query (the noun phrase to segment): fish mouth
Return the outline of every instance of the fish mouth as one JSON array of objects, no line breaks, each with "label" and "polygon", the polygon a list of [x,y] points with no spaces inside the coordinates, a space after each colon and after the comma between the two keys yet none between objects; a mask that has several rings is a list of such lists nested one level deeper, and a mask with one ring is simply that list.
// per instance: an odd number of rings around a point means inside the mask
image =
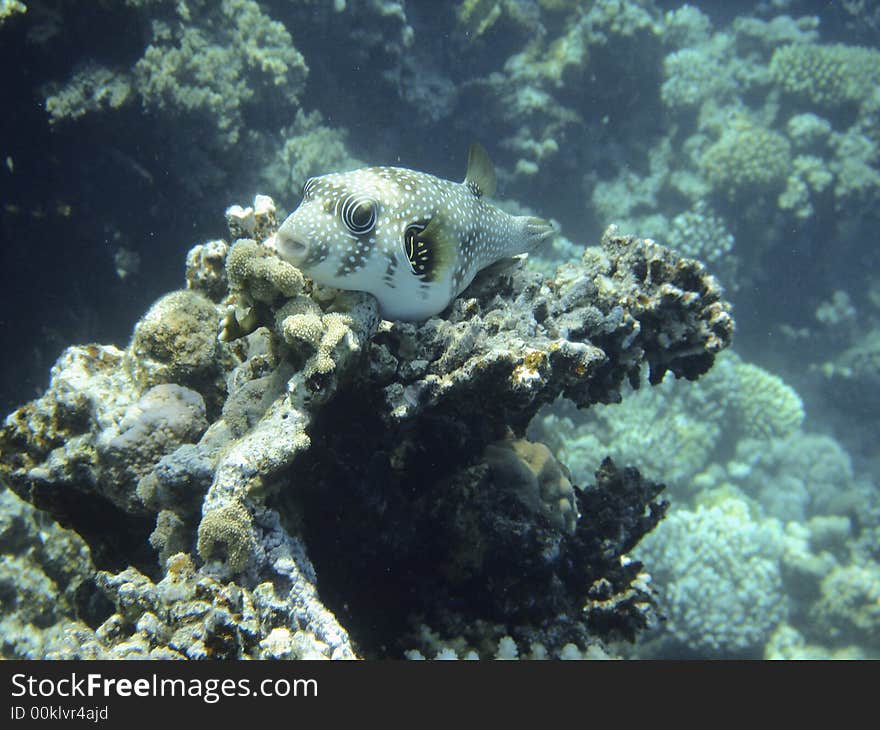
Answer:
[{"label": "fish mouth", "polygon": [[267,242],[271,248],[275,250],[280,256],[294,263],[301,262],[307,257],[309,248],[308,243],[301,239],[279,231],[271,240]]}]

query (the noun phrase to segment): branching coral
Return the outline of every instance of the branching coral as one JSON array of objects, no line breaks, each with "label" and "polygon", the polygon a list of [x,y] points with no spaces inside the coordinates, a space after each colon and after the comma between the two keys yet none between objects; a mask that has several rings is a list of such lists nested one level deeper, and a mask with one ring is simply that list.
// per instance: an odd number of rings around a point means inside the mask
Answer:
[{"label": "branching coral", "polygon": [[192,114],[215,129],[219,143],[226,147],[238,141],[244,122],[243,114],[247,108],[270,94],[293,109],[304,87],[308,69],[285,27],[269,17],[255,0],[224,0],[220,3],[210,3],[199,0],[186,4],[162,0],[156,3],[130,3],[149,15],[151,38],[142,56],[131,69],[111,69],[93,64],[77,72],[64,85],[47,88],[47,109],[53,122],[81,117],[86,112],[118,108],[138,96],[147,107],[179,114]]},{"label": "branching coral", "polygon": [[130,101],[133,93],[132,80],[127,74],[112,71],[106,68],[91,64],[76,72],[64,86],[58,87],[46,97],[45,106],[51,122],[55,123],[64,119],[75,120],[87,114],[98,111],[118,109]]},{"label": "branching coral", "polygon": [[846,102],[858,102],[880,83],[880,53],[873,49],[838,44],[829,46],[810,44],[794,44],[778,48],[771,59],[770,70],[777,84],[787,93],[804,98],[822,108],[835,108]]},{"label": "branching coral", "polygon": [[715,192],[730,198],[737,198],[754,195],[756,190],[772,192],[781,188],[790,170],[790,144],[783,135],[744,119],[736,119],[726,128],[719,139],[706,150],[702,160],[702,171]]},{"label": "branching coral", "polygon": [[734,243],[734,237],[729,231],[725,222],[705,201],[700,201],[689,210],[678,215],[673,219],[665,240],[668,245],[685,256],[691,257],[717,265],[723,265],[730,258]]},{"label": "branching coral", "polygon": [[745,502],[728,498],[712,506],[699,506],[695,511],[679,510],[671,513],[658,530],[645,541],[638,554],[653,567],[653,575],[660,585],[668,621],[666,628],[677,641],[702,656],[761,656],[764,643],[775,628],[787,618],[788,609],[782,587],[779,563],[783,548],[782,528],[775,521],[763,522],[754,518]]}]

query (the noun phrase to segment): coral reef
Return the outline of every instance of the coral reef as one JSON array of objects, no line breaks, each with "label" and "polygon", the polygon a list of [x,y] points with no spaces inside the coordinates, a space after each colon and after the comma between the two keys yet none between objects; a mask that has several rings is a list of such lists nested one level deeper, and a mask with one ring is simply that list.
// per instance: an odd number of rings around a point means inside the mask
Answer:
[{"label": "coral reef", "polygon": [[44,657],[56,641],[67,632],[87,628],[75,620],[76,615],[93,622],[104,609],[103,597],[94,590],[94,569],[87,546],[75,532],[62,528],[7,489],[0,491],[0,653],[4,658],[33,659]]},{"label": "coral reef", "polygon": [[663,583],[663,605],[667,618],[667,630],[683,647],[699,656],[729,657],[761,648],[770,635],[787,617],[787,606],[779,566],[783,543],[781,527],[774,521],[763,522],[753,519],[747,504],[735,499],[726,499],[712,505],[700,505],[695,511],[678,510],[671,513],[657,532],[647,538],[639,548],[638,555],[651,566],[652,574]]},{"label": "coral reef", "polygon": [[734,198],[753,193],[757,190],[772,192],[780,188],[788,173],[790,165],[790,144],[781,134],[739,119],[729,126],[717,141],[706,150],[702,162],[703,173],[711,186],[718,193]]},{"label": "coral reef", "polygon": [[[733,320],[713,278],[698,265],[650,242],[608,232],[602,242],[548,281],[518,264],[484,273],[448,310],[422,324],[379,321],[372,296],[318,288],[258,242],[275,231],[274,204],[261,196],[251,208],[233,207],[226,212],[232,235],[258,237],[198,246],[188,254],[187,289],[163,296],[138,323],[127,350],[97,346],[68,348],[56,365],[47,393],[9,416],[0,434],[0,472],[12,489],[82,534],[96,562],[98,586],[117,608],[93,630],[84,624],[74,632],[80,647],[48,637],[44,655],[171,657],[354,656],[346,626],[356,636],[360,654],[375,655],[382,645],[402,653],[417,617],[444,635],[469,634],[485,621],[509,637],[570,654],[617,636],[631,638],[650,621],[650,595],[639,563],[625,556],[662,517],[661,486],[605,461],[590,488],[578,490],[545,446],[520,439],[537,408],[563,395],[580,406],[617,401],[624,381],[636,382],[645,363],[652,383],[668,372],[693,380],[708,370],[733,333]],[[390,581],[387,592],[374,591],[375,580]]]},{"label": "coral reef", "polygon": [[0,0],[0,27],[15,15],[27,12],[27,6],[19,0]]},{"label": "coral reef", "polygon": [[[4,656],[303,657],[556,658],[634,656],[867,657],[880,655],[875,637],[880,508],[874,416],[880,405],[880,295],[876,233],[880,194],[880,11],[870,2],[766,2],[731,9],[643,0],[465,0],[436,7],[402,1],[133,0],[89,6],[0,0],[0,35],[9,84],[2,224],[10,239],[6,286],[17,316],[7,318],[2,384],[8,408],[43,393],[8,417],[0,437],[1,518],[0,599]],[[375,163],[454,172],[448,152],[476,139],[491,147],[505,211],[552,217],[565,234],[521,263],[488,271],[441,316],[414,326],[380,321],[370,297],[325,289],[278,259],[263,244],[312,175]],[[641,568],[624,547],[650,528],[628,517],[662,511],[653,480],[662,481],[674,510],[668,527],[697,557],[679,559],[660,522]],[[150,303],[175,285],[187,229],[207,231],[186,258],[185,287]],[[256,188],[273,194],[225,211],[229,235],[221,241],[217,201],[236,200]],[[738,311],[738,355],[716,354],[730,339],[731,323],[719,282]],[[612,496],[629,495],[598,519],[589,494]],[[671,621],[648,632],[653,589]],[[636,630],[646,642],[632,650],[608,642]],[[642,478],[601,464],[638,465]],[[613,224],[602,248],[583,248]],[[595,560],[607,538],[608,561]]]},{"label": "coral reef", "polygon": [[[584,414],[560,403],[539,415],[528,429],[529,438],[545,440],[569,467],[577,484],[608,454],[620,461],[632,461],[638,454],[646,474],[663,474],[668,484],[667,496],[676,508],[634,555],[650,567],[654,585],[661,594],[660,609],[669,620],[647,635],[634,656],[872,656],[876,650],[862,627],[869,625],[872,565],[877,561],[875,516],[879,505],[875,484],[857,474],[849,455],[833,437],[802,432],[803,408],[799,395],[779,378],[726,352],[704,378],[686,389],[674,381],[627,395],[620,405],[596,406]],[[743,556],[722,561],[728,539],[740,551],[742,531],[765,536],[748,540],[765,546],[760,571],[749,573]],[[751,592],[769,590],[770,575],[779,602],[764,615],[786,620],[773,626],[745,609],[757,600]],[[782,625],[791,633],[792,646],[780,646]],[[838,602],[832,601],[830,586],[841,583]],[[723,517],[729,507],[737,519]]]},{"label": "coral reef", "polygon": [[768,515],[784,520],[804,521],[811,516],[849,514],[862,497],[854,477],[851,461],[848,455],[834,439],[823,435],[795,433],[786,437],[760,440],[743,439],[737,443],[736,454],[724,467],[722,475],[710,470],[699,477],[701,486],[734,485],[745,494],[758,500]]},{"label": "coral reef", "polygon": [[245,110],[270,93],[276,103],[281,100],[295,109],[298,97],[303,90],[308,69],[285,26],[269,17],[256,0],[224,0],[219,3],[208,3],[203,0],[183,4],[163,1],[156,3],[128,3],[148,15],[151,39],[131,70],[117,70],[94,64],[76,72],[66,83],[50,85],[46,93],[46,108],[53,122],[78,119],[88,112],[118,109],[137,96],[146,107],[193,115],[215,128],[219,145],[228,146],[238,142],[243,127]]},{"label": "coral reef", "polygon": [[832,108],[838,107],[847,102],[858,102],[867,97],[880,81],[880,53],[873,49],[838,44],[826,46],[819,46],[812,44],[797,44],[780,47],[775,51],[770,62],[770,71],[776,83],[787,93],[805,98],[819,107]]},{"label": "coral reef", "polygon": [[317,111],[308,114],[298,109],[294,122],[280,132],[283,143],[273,153],[271,160],[261,174],[261,182],[267,189],[272,190],[280,200],[293,200],[300,195],[304,184],[309,177],[324,173],[328,170],[341,171],[367,166],[351,154],[346,145],[346,135],[343,130],[327,126]]},{"label": "coral reef", "polygon": [[[719,457],[722,447],[750,438],[781,439],[799,433],[804,417],[803,404],[798,394],[778,377],[752,364],[745,363],[733,353],[725,353],[706,377],[692,387],[683,388],[675,380],[667,379],[654,389],[643,389],[626,397],[620,406],[600,405],[582,414],[564,404],[556,405],[532,424],[531,433],[553,444],[559,458],[569,465],[577,480],[592,472],[607,453],[620,462],[639,460],[650,473],[663,474],[667,484],[676,490],[694,484],[695,477]],[[756,451],[754,459],[760,459],[767,449]]]},{"label": "coral reef", "polygon": [[786,436],[800,429],[804,418],[803,404],[799,395],[780,378],[752,364],[740,362],[735,367],[741,397],[737,401],[737,409],[745,434],[750,437],[767,439]]},{"label": "coral reef", "polygon": [[133,92],[131,79],[125,74],[115,73],[109,69],[94,65],[90,65],[78,72],[62,86],[46,97],[45,106],[51,122],[56,123],[64,119],[75,120],[89,113],[118,109],[129,102]]},{"label": "coral reef", "polygon": [[814,608],[817,633],[822,633],[836,643],[841,642],[877,649],[880,626],[880,564],[872,561],[862,565],[838,566],[824,578],[821,585],[822,596]]}]

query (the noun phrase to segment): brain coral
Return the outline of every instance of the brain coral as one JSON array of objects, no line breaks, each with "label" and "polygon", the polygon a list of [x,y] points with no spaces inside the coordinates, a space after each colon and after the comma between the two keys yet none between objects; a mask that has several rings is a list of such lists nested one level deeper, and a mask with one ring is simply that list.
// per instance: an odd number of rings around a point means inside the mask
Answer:
[{"label": "brain coral", "polygon": [[558,462],[546,445],[521,439],[508,439],[488,445],[484,456],[498,479],[502,479],[515,494],[519,500],[536,514],[543,516],[554,528],[573,534],[575,530],[578,515],[574,491],[567,468]]},{"label": "brain coral", "polygon": [[734,121],[725,129],[720,138],[705,151],[701,161],[702,172],[713,189],[731,198],[737,198],[744,194],[750,196],[759,191],[775,190],[781,188],[788,175],[791,162],[790,144],[783,135],[747,120],[740,119]]},{"label": "brain coral", "polygon": [[740,361],[736,366],[736,372],[739,383],[739,389],[736,405],[742,426],[750,437],[762,439],[784,437],[789,436],[800,428],[804,418],[803,401],[794,389],[777,376],[755,365]]}]

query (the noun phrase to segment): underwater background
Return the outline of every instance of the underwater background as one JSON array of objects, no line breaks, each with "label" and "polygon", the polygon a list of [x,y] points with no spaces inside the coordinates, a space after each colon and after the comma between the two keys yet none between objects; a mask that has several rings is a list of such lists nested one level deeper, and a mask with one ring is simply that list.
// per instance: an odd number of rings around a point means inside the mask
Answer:
[{"label": "underwater background", "polygon": [[[559,265],[577,261],[610,225],[703,263],[733,306],[736,336],[707,373],[693,381],[672,376],[622,390],[622,400],[579,409],[563,398],[542,407],[525,430],[530,442],[545,444],[578,487],[590,485],[605,456],[664,486],[669,510],[629,554],[642,565],[658,610],[633,636],[597,633],[602,642],[534,640],[511,624],[421,622],[376,628],[377,641],[337,594],[326,599],[363,656],[411,657],[876,658],[880,652],[880,238],[880,4],[866,0],[678,3],[655,0],[297,0],[127,0],[87,3],[0,0],[4,114],[0,115],[2,280],[0,411],[10,413],[47,390],[53,364],[67,346],[99,343],[126,348],[136,324],[157,299],[181,286],[190,248],[227,237],[227,207],[271,195],[281,220],[296,207],[308,177],[370,165],[398,165],[461,181],[470,142],[481,141],[497,167],[499,207],[555,220],[561,235],[531,255],[525,267],[551,278]],[[158,513],[182,523],[177,540],[132,547],[122,535],[110,540],[65,501],[61,525],[0,484],[0,654],[15,657],[127,655],[156,656],[162,642],[189,656],[349,656],[316,628],[311,644],[274,630],[250,647],[238,627],[236,650],[185,650],[148,622],[172,622],[158,610],[132,615],[131,591],[161,591],[157,555],[169,560],[165,579],[196,570],[177,557],[191,551],[199,506],[169,510],[171,497],[145,497],[141,473],[137,494],[154,512],[105,529],[149,535]],[[193,444],[225,405],[201,393],[201,409],[170,442]],[[334,523],[327,505],[312,497],[295,506],[271,503],[294,526],[316,509],[328,530]],[[0,461],[11,464],[34,444],[0,438]],[[199,411],[189,388],[180,388],[175,407]],[[341,546],[356,551],[366,528],[361,524]],[[213,311],[188,302],[194,320],[212,320]],[[248,522],[237,508],[222,507],[230,525]],[[122,464],[109,477],[123,483],[130,465]],[[132,429],[114,438],[150,439]],[[123,513],[127,497],[109,496]],[[113,564],[111,553],[138,558]]]}]

